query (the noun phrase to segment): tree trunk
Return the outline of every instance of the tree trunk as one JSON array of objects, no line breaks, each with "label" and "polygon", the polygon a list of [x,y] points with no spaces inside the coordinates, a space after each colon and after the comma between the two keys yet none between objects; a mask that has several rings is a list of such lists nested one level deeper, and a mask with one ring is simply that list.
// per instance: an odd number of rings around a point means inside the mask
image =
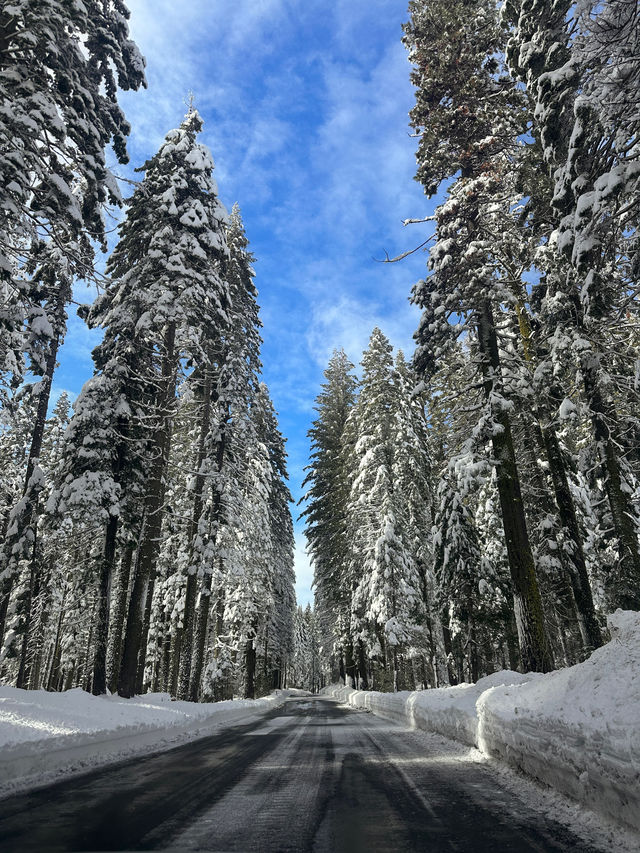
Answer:
[{"label": "tree trunk", "polygon": [[187,567],[188,575],[187,580],[183,621],[184,627],[184,636],[181,654],[178,693],[178,698],[186,699],[189,694],[193,651],[194,620],[198,578],[196,568],[193,564],[194,558],[194,544],[198,533],[204,502],[204,492],[206,485],[204,466],[206,455],[206,444],[211,422],[211,376],[208,372],[203,383],[201,404],[202,410],[195,470],[196,470],[191,518],[188,535],[189,539]]},{"label": "tree trunk", "polygon": [[353,644],[349,640],[345,645],[344,649],[345,669],[345,673],[346,677],[345,686],[353,688],[357,688],[359,687],[356,664],[354,660],[353,649]]},{"label": "tree trunk", "polygon": [[106,526],[103,556],[101,561],[95,627],[95,644],[93,666],[92,691],[93,695],[101,695],[107,692],[107,653],[110,601],[112,580],[116,551],[116,544],[119,521],[118,516],[111,516]]},{"label": "tree trunk", "polygon": [[118,693],[127,699],[135,694],[139,656],[146,653],[142,648],[145,612],[159,549],[164,508],[165,480],[171,437],[171,420],[175,395],[176,372],[175,355],[175,325],[171,323],[165,335],[161,374],[161,385],[158,397],[158,406],[161,416],[161,422],[153,438],[151,473],[145,501],[145,522],[139,547],[139,565],[131,593],[121,666],[118,681]]},{"label": "tree trunk", "polygon": [[488,300],[484,300],[477,315],[478,329],[478,343],[481,356],[485,393],[492,410],[492,417],[499,428],[492,430],[492,444],[496,462],[497,483],[510,570],[513,587],[514,606],[522,661],[525,671],[536,671],[547,672],[553,669],[553,659],[544,624],[542,605],[524,513],[509,417],[505,407],[491,403],[495,390],[495,382],[500,380],[500,361],[493,314]]},{"label": "tree trunk", "polygon": [[358,661],[359,683],[360,689],[365,690],[369,689],[369,683],[365,651],[363,642],[359,639],[357,642],[357,655]]},{"label": "tree trunk", "polygon": [[244,698],[251,699],[255,699],[255,682],[256,652],[254,639],[248,639],[246,643],[245,652],[245,677]]},{"label": "tree trunk", "polygon": [[134,543],[128,543],[121,561],[118,576],[117,592],[114,604],[114,609],[107,653],[107,669],[109,689],[112,693],[116,693],[121,657],[122,638],[128,591],[135,547]]}]

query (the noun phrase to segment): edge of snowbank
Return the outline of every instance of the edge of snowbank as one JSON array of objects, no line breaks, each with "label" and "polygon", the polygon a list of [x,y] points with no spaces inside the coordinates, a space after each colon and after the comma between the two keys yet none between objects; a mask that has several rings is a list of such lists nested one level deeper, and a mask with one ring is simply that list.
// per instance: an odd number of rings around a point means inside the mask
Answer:
[{"label": "edge of snowbank", "polygon": [[498,760],[614,821],[640,832],[640,678],[634,676],[640,665],[640,613],[617,611],[608,619],[613,639],[582,663],[544,675],[533,673],[523,675],[509,671],[499,672],[471,684],[422,691],[388,694],[355,690],[334,684],[321,692],[353,707],[368,710],[391,721],[441,735],[479,749],[482,753]]},{"label": "edge of snowbank", "polygon": [[[207,703],[166,702],[167,707],[180,706],[172,720],[162,720],[163,701],[147,706],[150,711],[148,720],[138,713],[132,722],[111,726],[104,722],[118,705],[126,720],[127,703],[130,710],[134,710],[136,701],[159,699],[158,695],[123,700],[118,697],[93,697],[79,690],[88,702],[98,703],[95,723],[83,729],[81,725],[74,731],[3,744],[0,749],[0,798],[86,772],[96,767],[114,764],[141,753],[148,754],[169,749],[188,741],[209,735],[225,725],[232,725],[280,706],[287,700],[301,694],[301,690],[279,690],[264,698]],[[53,696],[42,691],[18,691],[32,697],[40,693],[47,697]],[[2,692],[18,693],[16,688],[3,688]]]}]

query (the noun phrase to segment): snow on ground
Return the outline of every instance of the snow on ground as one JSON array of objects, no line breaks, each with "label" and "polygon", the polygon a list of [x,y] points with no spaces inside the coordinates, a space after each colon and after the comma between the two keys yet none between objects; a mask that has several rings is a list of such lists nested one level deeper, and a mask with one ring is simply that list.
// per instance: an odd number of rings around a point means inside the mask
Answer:
[{"label": "snow on ground", "polygon": [[384,693],[359,691],[333,686],[326,689],[331,695],[343,702],[359,708],[363,708],[400,724],[438,733],[471,746],[478,745],[478,719],[476,704],[481,695],[492,686],[505,684],[512,685],[526,682],[537,676],[530,674],[526,676],[512,671],[501,671],[481,679],[475,684],[465,683],[452,687],[412,692]]},{"label": "snow on ground", "polygon": [[333,685],[325,691],[339,700],[399,722],[477,746],[483,754],[496,758],[619,823],[640,832],[640,613],[619,611],[608,618],[612,640],[582,664],[544,675],[531,673],[524,676],[510,671],[498,672],[472,685],[409,693],[389,694],[359,691]]},{"label": "snow on ground", "polygon": [[482,751],[501,759],[548,785],[601,812],[640,831],[640,613],[618,611],[608,620],[613,639],[582,664],[554,672],[518,687],[494,687],[482,695],[477,704],[479,722],[478,745]]},{"label": "snow on ground", "polygon": [[156,693],[125,699],[115,696],[95,697],[79,688],[61,693],[29,691],[0,685],[0,796],[5,795],[99,765],[111,763],[141,752],[149,752],[174,746],[181,742],[209,734],[221,725],[235,723],[275,707],[300,691],[276,691],[268,697],[256,700],[233,700],[216,703],[197,703],[171,700],[168,694]]}]

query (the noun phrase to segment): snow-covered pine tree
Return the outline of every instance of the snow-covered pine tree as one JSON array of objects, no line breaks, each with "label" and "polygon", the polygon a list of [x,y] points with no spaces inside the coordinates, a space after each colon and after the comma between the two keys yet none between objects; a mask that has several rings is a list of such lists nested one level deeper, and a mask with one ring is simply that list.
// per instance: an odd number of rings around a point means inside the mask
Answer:
[{"label": "snow-covered pine tree", "polygon": [[417,179],[422,182],[428,195],[433,195],[444,181],[460,175],[448,191],[448,200],[436,211],[437,241],[430,255],[431,277],[415,286],[413,299],[424,311],[417,337],[416,365],[427,375],[435,370],[438,361],[465,330],[475,337],[480,380],[487,400],[483,426],[498,464],[498,487],[513,585],[513,592],[522,657],[526,668],[545,671],[554,666],[544,625],[542,606],[522,503],[509,411],[513,404],[505,395],[497,330],[501,303],[509,297],[488,258],[491,242],[481,230],[483,205],[500,186],[500,172],[508,168],[525,125],[524,98],[500,66],[500,52],[504,39],[494,1],[410,2],[411,22],[405,26],[405,39],[414,67],[412,80],[416,86],[416,105],[411,112],[411,123],[420,136]]},{"label": "snow-covered pine tree", "polygon": [[351,574],[355,581],[352,609],[352,628],[355,637],[363,643],[369,656],[379,662],[376,675],[396,691],[405,672],[401,670],[402,659],[409,651],[415,640],[421,615],[420,579],[410,546],[402,537],[405,528],[403,497],[397,493],[393,473],[396,435],[394,431],[397,389],[393,381],[393,362],[390,343],[377,327],[373,331],[362,361],[363,373],[360,391],[353,415],[357,430],[352,463],[353,477],[347,511],[347,520],[351,549]]},{"label": "snow-covered pine tree", "polygon": [[128,35],[128,8],[119,0],[71,5],[53,0],[22,0],[3,9],[0,42],[0,185],[0,276],[3,304],[0,314],[0,397],[6,401],[6,380],[13,389],[21,383],[26,365],[43,378],[39,385],[39,404],[30,445],[30,460],[9,541],[0,556],[0,611],[5,611],[15,575],[13,560],[28,540],[36,494],[37,466],[58,348],[64,338],[71,277],[92,275],[92,239],[104,245],[103,207],[108,203],[121,203],[117,182],[105,163],[105,147],[110,143],[119,162],[127,162],[125,140],[130,128],[117,102],[117,89],[136,89],[144,84],[144,61]]},{"label": "snow-covered pine tree", "polygon": [[475,682],[479,679],[478,626],[477,614],[478,606],[481,557],[480,543],[472,512],[468,504],[472,498],[461,489],[454,472],[444,474],[439,483],[437,493],[437,509],[434,520],[435,573],[437,581],[439,602],[442,609],[446,611],[449,618],[452,644],[451,654],[456,662],[458,680]]},{"label": "snow-covered pine tree", "polygon": [[[200,526],[205,524],[205,515],[209,518],[212,530],[218,530],[222,522],[222,494],[229,486],[225,479],[232,471],[226,459],[234,441],[241,444],[250,409],[259,388],[261,329],[254,276],[253,260],[238,204],[232,208],[226,233],[229,256],[225,268],[225,278],[229,288],[228,323],[214,350],[210,350],[208,377],[202,388],[208,402],[203,405],[198,459],[196,469],[199,473],[194,480],[194,500],[190,543],[197,535],[200,551],[205,545],[201,531],[197,531],[197,516],[202,515]],[[181,652],[181,673],[179,691],[181,697],[194,699],[199,695],[204,651],[205,617],[207,622],[210,599],[212,566],[201,563],[199,567],[190,561],[185,597],[183,642]],[[213,496],[213,506],[206,507],[203,491],[212,488],[220,493]],[[199,583],[202,606],[196,616],[196,595]],[[190,544],[192,553],[199,549]]]},{"label": "snow-covered pine tree", "polygon": [[0,101],[2,105],[0,133],[3,140],[0,168],[2,175],[2,222],[0,237],[3,277],[10,277],[15,266],[24,266],[24,256],[45,232],[59,249],[83,233],[100,242],[104,239],[103,204],[121,201],[116,182],[105,161],[105,147],[110,143],[119,162],[127,162],[125,140],[130,128],[116,100],[117,89],[130,90],[144,85],[144,61],[128,34],[128,10],[123,0],[90,0],[82,4],[70,4],[56,0],[20,0],[4,10],[0,46]]},{"label": "snow-covered pine tree", "polygon": [[307,690],[316,693],[323,685],[318,646],[319,645],[315,622],[315,615],[309,604],[304,609],[299,605],[295,611],[294,623],[294,649],[289,682],[291,686]]},{"label": "snow-covered pine tree", "polygon": [[[119,416],[132,421],[144,449],[138,464],[146,468],[135,576],[130,594],[118,688],[123,695],[133,695],[140,680],[138,657],[144,654],[148,617],[164,511],[164,497],[179,368],[205,362],[208,352],[202,341],[216,342],[227,323],[228,288],[221,271],[227,255],[225,239],[226,213],[218,199],[210,152],[196,140],[203,123],[193,108],[178,129],[170,132],[156,155],[142,167],[146,175],[128,202],[127,218],[120,227],[120,239],[107,265],[112,282],[90,310],[89,323],[105,329],[105,339],[96,352],[96,374],[91,384],[104,387],[98,405],[108,407],[107,425]],[[94,692],[104,692],[106,638],[111,581],[114,565],[116,535],[122,511],[118,487],[107,511],[105,545],[100,584]],[[102,424],[91,432],[87,441],[106,441],[106,453],[117,456],[128,436],[106,436]],[[97,476],[93,480],[103,485],[105,480]]]},{"label": "snow-covered pine tree", "polygon": [[399,515],[402,526],[402,537],[409,548],[420,579],[423,612],[420,622],[424,624],[425,638],[416,651],[424,661],[426,657],[429,678],[421,678],[422,682],[438,687],[448,683],[442,627],[437,609],[433,551],[431,537],[434,500],[428,430],[424,408],[424,395],[418,391],[418,378],[400,350],[395,359],[393,378],[397,388],[392,428],[394,439],[393,482],[398,504],[401,509]]},{"label": "snow-covered pine tree", "polygon": [[315,408],[317,415],[308,434],[311,441],[310,464],[303,485],[309,488],[304,498],[309,502],[301,517],[306,519],[305,533],[314,570],[315,610],[319,636],[324,655],[334,661],[331,678],[349,679],[351,684],[355,684],[354,644],[349,629],[351,613],[351,580],[347,573],[348,544],[346,526],[346,508],[349,491],[345,460],[351,448],[345,448],[345,427],[356,398],[357,380],[353,373],[353,366],[342,349],[333,353],[324,374],[325,381],[317,398]]},{"label": "snow-covered pine tree", "polygon": [[[637,304],[628,296],[638,277],[638,188],[640,177],[636,151],[639,118],[632,105],[637,99],[637,80],[640,73],[637,5],[623,0],[610,0],[604,3],[555,3],[544,0],[507,3],[504,16],[513,26],[506,56],[514,73],[525,83],[534,108],[530,130],[534,146],[547,168],[545,181],[530,172],[523,186],[540,233],[541,250],[537,262],[544,275],[540,304],[540,331],[551,344],[549,360],[554,367],[570,356],[581,374],[618,550],[618,559],[608,581],[612,606],[639,607],[640,549],[638,542],[638,513],[631,498],[636,480],[621,449],[626,444],[616,401],[619,394],[628,399],[638,394],[634,384],[636,350],[629,346],[629,329],[638,328]],[[612,370],[612,351],[622,369]],[[624,330],[618,329],[622,316],[626,321]]]},{"label": "snow-covered pine tree", "polygon": [[271,541],[272,563],[271,603],[264,626],[263,659],[263,669],[268,678],[263,691],[283,687],[286,682],[287,668],[293,652],[293,619],[296,603],[295,593],[294,550],[293,522],[290,509],[292,498],[287,483],[288,477],[286,459],[285,441],[278,428],[277,417],[266,387],[262,383],[258,400],[261,413],[259,437],[263,436],[269,450],[271,479],[269,509],[269,529]]}]

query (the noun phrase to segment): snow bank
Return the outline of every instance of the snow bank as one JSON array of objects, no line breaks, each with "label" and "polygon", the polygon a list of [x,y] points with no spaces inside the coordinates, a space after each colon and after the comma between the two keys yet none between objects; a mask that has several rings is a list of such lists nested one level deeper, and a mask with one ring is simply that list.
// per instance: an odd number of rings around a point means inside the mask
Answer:
[{"label": "snow bank", "polygon": [[533,676],[506,670],[482,678],[475,684],[462,684],[457,686],[416,692],[383,693],[353,690],[348,688],[332,686],[326,689],[326,694],[354,707],[368,710],[391,721],[416,728],[437,733],[475,747],[478,742],[478,718],[476,710],[476,702],[485,691],[493,686],[519,684],[527,681]]},{"label": "snow bank", "polygon": [[586,662],[554,672],[520,686],[492,688],[480,697],[477,705],[479,722],[478,745],[481,750],[502,760],[544,783],[617,821],[640,831],[640,613],[619,611],[608,618],[613,641],[594,652]]},{"label": "snow bank", "polygon": [[473,746],[616,821],[640,832],[640,613],[617,611],[608,620],[613,639],[585,662],[550,674],[498,672],[475,683],[411,693],[384,694],[331,686],[322,692],[354,707],[366,709],[395,722],[436,733]]},{"label": "snow bank", "polygon": [[197,703],[171,700],[168,694],[148,694],[129,699],[112,696],[95,697],[79,688],[61,693],[29,691],[0,685],[0,794],[5,794],[87,767],[114,762],[136,753],[165,748],[181,741],[205,735],[222,724],[234,723],[253,714],[273,708],[301,691],[276,691],[268,697],[256,700],[233,700],[216,703]]}]

